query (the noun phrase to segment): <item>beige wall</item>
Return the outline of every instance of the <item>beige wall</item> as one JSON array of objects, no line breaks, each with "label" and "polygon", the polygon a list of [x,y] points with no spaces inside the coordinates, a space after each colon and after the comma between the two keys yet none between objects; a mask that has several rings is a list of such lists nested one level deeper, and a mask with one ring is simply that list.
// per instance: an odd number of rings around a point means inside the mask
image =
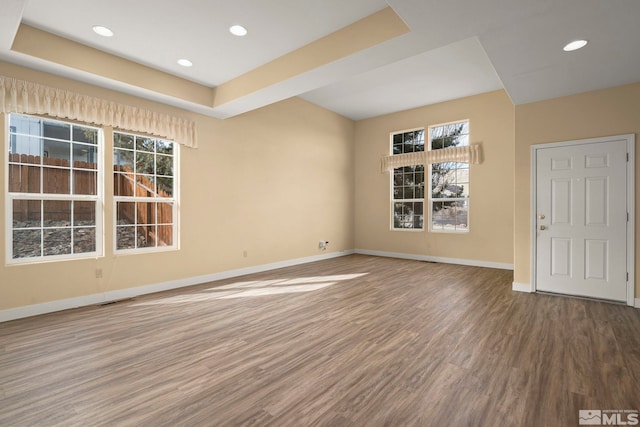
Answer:
[{"label": "beige wall", "polygon": [[[531,145],[543,143],[626,134],[638,134],[640,130],[640,84],[629,85],[591,92],[523,105],[516,107],[515,202],[515,261],[514,282],[530,284],[531,280],[530,255],[530,181]],[[640,282],[636,272],[636,298],[640,293]],[[636,263],[640,256],[636,238]],[[639,164],[640,150],[636,150],[636,163]],[[636,214],[636,229],[638,229],[640,215]],[[636,188],[640,188],[637,173],[636,175]],[[640,202],[638,197],[636,203]]]},{"label": "beige wall", "polygon": [[[181,150],[180,222],[181,250],[163,253],[114,256],[113,251],[111,180],[106,179],[105,216],[105,256],[95,259],[6,266],[5,261],[5,164],[0,179],[3,195],[0,199],[0,310],[164,282],[321,254],[317,246],[319,240],[330,240],[329,252],[357,249],[479,261],[515,265],[514,282],[526,284],[530,283],[530,148],[531,144],[640,132],[640,83],[514,107],[503,90],[355,122],[296,98],[225,120],[214,119],[126,95],[0,62],[2,74],[196,120],[201,148]],[[470,233],[460,234],[400,231],[390,231],[390,175],[379,173],[380,158],[390,152],[389,133],[464,119],[470,119],[471,143],[482,143],[485,161],[471,167]],[[5,148],[5,132],[0,132],[0,146]],[[95,278],[97,268],[104,270],[102,279]],[[636,279],[636,295],[640,295],[640,280]],[[106,168],[110,169],[110,156],[106,156]]]},{"label": "beige wall", "polygon": [[[180,250],[160,253],[117,256],[113,255],[112,181],[106,178],[105,215],[105,256],[100,258],[24,265],[5,265],[5,164],[0,178],[0,217],[2,245],[0,249],[0,310],[210,274],[246,267],[322,254],[317,247],[320,240],[329,240],[329,252],[349,250],[354,247],[353,217],[354,212],[353,146],[355,123],[348,119],[296,98],[222,121],[0,62],[0,74],[37,82],[115,101],[191,118],[197,122],[199,149],[182,148],[180,155],[181,178],[180,193]],[[105,169],[111,169],[110,143],[107,137]],[[5,147],[5,132],[0,132],[0,146]],[[96,279],[96,268],[103,269],[103,278]]]},{"label": "beige wall", "polygon": [[[389,252],[509,264],[513,264],[513,167],[515,130],[514,125],[514,107],[503,90],[488,93],[365,120],[356,123],[356,249]],[[390,174],[380,172],[380,158],[390,153],[390,132],[430,126],[464,119],[470,119],[470,143],[483,143],[484,161],[480,164],[470,166],[470,232],[457,234],[390,230]]]}]

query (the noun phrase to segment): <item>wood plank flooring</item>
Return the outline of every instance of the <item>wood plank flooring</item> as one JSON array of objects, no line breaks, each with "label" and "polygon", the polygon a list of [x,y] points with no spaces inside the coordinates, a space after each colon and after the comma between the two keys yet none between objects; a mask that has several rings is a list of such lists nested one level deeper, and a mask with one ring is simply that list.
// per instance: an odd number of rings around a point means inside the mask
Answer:
[{"label": "wood plank flooring", "polygon": [[136,298],[110,305],[73,310],[0,324],[0,426],[93,426],[233,426],[240,425],[291,426],[577,426],[579,409],[640,409],[640,309],[591,301],[511,292],[512,273],[508,271],[355,255]]}]

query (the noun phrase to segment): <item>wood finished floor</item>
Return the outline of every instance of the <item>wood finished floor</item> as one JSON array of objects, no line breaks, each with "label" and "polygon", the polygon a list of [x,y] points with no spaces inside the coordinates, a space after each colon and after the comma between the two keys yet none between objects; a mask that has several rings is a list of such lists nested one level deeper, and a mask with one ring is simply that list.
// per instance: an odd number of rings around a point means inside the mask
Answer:
[{"label": "wood finished floor", "polygon": [[512,273],[508,271],[355,255],[147,296],[106,306],[78,309],[0,324],[0,426],[54,425],[209,426],[261,425],[286,426],[441,426],[578,426],[578,409],[640,409],[640,309],[591,301],[511,292]]}]

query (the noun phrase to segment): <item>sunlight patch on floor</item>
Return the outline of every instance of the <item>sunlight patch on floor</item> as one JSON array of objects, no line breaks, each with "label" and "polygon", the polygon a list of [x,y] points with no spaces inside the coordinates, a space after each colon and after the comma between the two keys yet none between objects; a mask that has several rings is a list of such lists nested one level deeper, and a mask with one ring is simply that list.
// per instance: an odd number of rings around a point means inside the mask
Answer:
[{"label": "sunlight patch on floor", "polygon": [[142,306],[172,304],[179,304],[203,302],[214,300],[287,294],[311,292],[332,286],[342,282],[367,275],[367,273],[292,278],[274,279],[258,281],[247,281],[234,283],[210,288],[200,293],[180,295],[138,303],[133,306]]}]

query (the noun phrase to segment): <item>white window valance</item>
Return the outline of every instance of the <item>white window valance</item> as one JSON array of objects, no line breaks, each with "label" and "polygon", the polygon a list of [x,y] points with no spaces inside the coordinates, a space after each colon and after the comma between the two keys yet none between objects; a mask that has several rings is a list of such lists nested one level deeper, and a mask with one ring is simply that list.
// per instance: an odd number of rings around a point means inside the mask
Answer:
[{"label": "white window valance", "polygon": [[0,76],[0,112],[7,113],[42,114],[58,118],[70,119],[98,125],[109,126],[126,130],[146,133],[163,138],[169,139],[183,145],[194,148],[198,145],[194,121],[141,108],[126,105],[69,91],[4,76]]},{"label": "white window valance", "polygon": [[472,144],[468,146],[457,147],[442,149],[386,156],[381,159],[381,172],[384,173],[400,167],[420,165],[427,165],[436,163],[451,162],[464,162],[474,164],[479,164],[481,155],[480,144]]}]

